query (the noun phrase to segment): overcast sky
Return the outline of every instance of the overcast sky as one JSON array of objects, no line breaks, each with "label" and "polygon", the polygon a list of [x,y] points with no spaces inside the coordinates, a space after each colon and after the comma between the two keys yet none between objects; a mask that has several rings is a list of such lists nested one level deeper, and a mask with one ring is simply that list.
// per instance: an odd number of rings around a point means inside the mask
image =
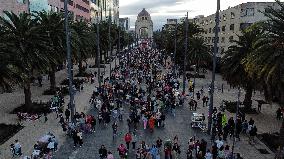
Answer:
[{"label": "overcast sky", "polygon": [[[130,17],[130,26],[134,28],[137,15],[144,7],[150,13],[154,24],[154,30],[159,29],[162,25],[166,23],[166,19],[171,18],[176,18],[185,17],[187,10],[189,13],[189,18],[192,18],[198,15],[203,15],[207,16],[216,12],[217,4],[217,0],[120,0],[120,18],[126,17]],[[221,0],[221,10],[225,10],[230,6],[232,7],[242,3],[251,2],[274,2],[274,0]]]}]

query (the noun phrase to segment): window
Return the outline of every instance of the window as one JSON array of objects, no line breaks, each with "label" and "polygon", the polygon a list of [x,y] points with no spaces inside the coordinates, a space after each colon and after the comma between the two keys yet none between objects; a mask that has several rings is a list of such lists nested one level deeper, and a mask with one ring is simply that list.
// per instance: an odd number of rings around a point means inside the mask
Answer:
[{"label": "window", "polygon": [[248,8],[246,9],[247,15],[248,16],[254,16],[254,8]]},{"label": "window", "polygon": [[87,0],[81,0],[88,5],[89,5],[89,1]]},{"label": "window", "polygon": [[212,29],[210,27],[209,29],[209,33],[211,33]]},{"label": "window", "polygon": [[222,26],[222,31],[225,32],[226,30],[226,26]]},{"label": "window", "polygon": [[89,13],[89,10],[87,8],[83,7],[80,5],[76,4],[76,8],[78,8],[78,9],[83,11],[87,13]]},{"label": "window", "polygon": [[147,17],[145,17],[145,20],[147,20]]},{"label": "window", "polygon": [[223,15],[223,21],[226,21],[226,15]]},{"label": "window", "polygon": [[234,39],[233,40],[233,36],[230,36],[229,38],[229,42],[231,42],[232,43]]},{"label": "window", "polygon": [[235,19],[235,13],[233,12],[231,12],[231,19]]},{"label": "window", "polygon": [[26,4],[26,0],[17,0],[18,3]]},{"label": "window", "polygon": [[208,43],[212,42],[211,41],[211,37],[208,37]]},{"label": "window", "polygon": [[222,37],[221,42],[221,43],[225,43],[225,37]]},{"label": "window", "polygon": [[234,24],[231,24],[230,26],[230,30],[234,31]]}]

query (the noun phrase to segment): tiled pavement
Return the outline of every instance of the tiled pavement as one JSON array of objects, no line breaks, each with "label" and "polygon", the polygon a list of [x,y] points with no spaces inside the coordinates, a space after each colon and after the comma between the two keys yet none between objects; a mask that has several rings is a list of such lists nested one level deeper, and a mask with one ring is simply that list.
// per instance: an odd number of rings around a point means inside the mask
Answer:
[{"label": "tiled pavement", "polygon": [[[116,150],[117,146],[123,141],[123,136],[127,130],[126,122],[119,123],[119,132],[122,134],[114,141],[112,141],[112,130],[110,127],[104,128],[97,127],[97,131],[93,134],[84,135],[84,144],[82,148],[73,149],[72,139],[65,136],[62,132],[62,130],[54,114],[50,114],[48,122],[44,124],[40,121],[24,123],[25,128],[15,135],[9,140],[7,142],[0,146],[0,158],[7,159],[10,155],[9,146],[15,139],[19,139],[22,144],[24,154],[30,154],[32,150],[33,145],[38,138],[48,131],[53,132],[59,139],[59,150],[56,154],[56,159],[79,158],[85,159],[92,158],[97,158],[98,150],[101,144],[105,144],[107,148],[117,155]],[[152,134],[147,131],[142,130],[141,124],[139,128],[139,140],[145,140],[147,144],[151,144],[159,136],[164,140],[169,138],[173,139],[174,135],[178,135],[184,153],[187,146],[187,142],[190,137],[194,135],[200,138],[208,139],[208,136],[198,130],[192,130],[189,125],[192,112],[191,114],[187,107],[177,108],[177,115],[174,119],[171,115],[167,115],[166,124],[165,128],[157,129]],[[280,123],[275,120],[274,113],[276,109],[276,106],[263,106],[263,111],[266,112],[258,115],[251,115],[255,120],[259,130],[259,132],[273,132],[278,131],[280,127]],[[249,159],[255,158],[262,159],[270,159],[274,157],[273,153],[266,155],[260,154],[257,149],[261,148],[269,151],[269,149],[259,141],[254,145],[249,145],[247,141],[247,137],[243,136],[240,142],[237,142],[235,152],[241,153],[244,158]],[[94,85],[86,84],[84,91],[77,93],[75,99],[78,112],[82,112],[96,113],[89,106],[88,100],[92,92]],[[220,87],[223,82],[225,92],[216,91],[214,101],[214,105],[219,105],[222,99],[236,100],[237,95],[236,90],[232,89],[228,92],[228,86],[222,80],[220,76],[217,76],[217,81],[216,86]],[[197,90],[204,86],[209,84],[211,75],[210,73],[206,75],[207,79],[197,79],[196,82]],[[6,112],[2,112],[3,114],[0,122],[15,122],[15,118]],[[0,107],[4,104],[9,105],[13,99],[6,98],[11,96],[11,94],[1,94],[1,100]],[[40,92],[37,87],[33,87],[34,99],[48,99],[51,97],[40,96]],[[197,111],[207,114],[207,108],[200,107]],[[64,71],[56,75],[60,76],[67,76]],[[253,97],[258,100],[261,96],[258,93]],[[18,95],[22,100],[22,94],[21,93],[12,93]],[[227,113],[229,117],[234,115]],[[107,66],[106,72],[108,72],[108,64]],[[68,97],[64,100],[68,102]],[[184,155],[186,154],[182,153],[182,159]],[[201,105],[201,101],[199,101],[199,105]],[[10,119],[6,121],[6,117]],[[232,144],[230,140],[228,144]],[[2,101],[5,97],[5,102]]]}]

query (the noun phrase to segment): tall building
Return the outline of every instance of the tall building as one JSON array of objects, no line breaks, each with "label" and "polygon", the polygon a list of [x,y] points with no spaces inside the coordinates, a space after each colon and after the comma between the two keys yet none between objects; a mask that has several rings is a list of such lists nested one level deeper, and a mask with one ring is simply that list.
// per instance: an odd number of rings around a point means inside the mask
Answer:
[{"label": "tall building", "polygon": [[[63,12],[64,10],[64,0],[1,0],[0,3],[0,16],[2,16],[4,10],[11,11],[17,14],[22,13],[20,12],[25,12],[42,11],[42,10],[46,11]],[[69,0],[68,7],[68,9],[71,14],[73,19],[76,20],[81,20],[90,21],[90,0]]]},{"label": "tall building", "polygon": [[[267,7],[270,6],[274,8],[280,7],[274,2],[249,2],[247,3],[243,3],[234,7],[229,8],[220,12],[220,24],[218,29],[219,33],[219,39],[217,39],[218,43],[218,52],[217,56],[221,56],[221,52],[228,50],[228,47],[233,44],[233,40],[238,40],[238,35],[241,35],[241,30],[246,28],[251,25],[257,22],[263,21],[267,19],[262,12],[265,12]],[[202,16],[197,16],[199,17],[194,18],[194,22],[202,28],[206,31],[203,33],[204,38],[208,45],[213,48],[214,42],[215,18],[215,14],[206,17]]]},{"label": "tall building", "polygon": [[4,16],[3,11],[8,11],[12,12],[16,14],[18,14],[22,12],[28,12],[28,1],[26,0],[0,0],[0,16]]},{"label": "tall building", "polygon": [[[69,0],[68,6],[68,10],[71,14],[74,20],[80,21],[81,20],[90,21],[91,19],[90,2],[90,0]],[[48,4],[49,6],[47,10],[50,11],[64,11],[64,0],[48,0]],[[40,1],[38,0],[32,0],[35,1]],[[46,1],[44,0],[39,0],[42,1]]]},{"label": "tall building", "polygon": [[130,21],[131,20],[127,17],[123,18],[119,18],[119,25],[123,30],[128,31],[129,31],[130,25],[129,27]]},{"label": "tall building", "polygon": [[99,16],[99,20],[107,21],[109,16],[110,15],[111,15],[111,19],[113,23],[118,25],[119,23],[119,0],[91,0],[90,6],[91,10],[91,20],[92,22],[96,22],[96,20]]},{"label": "tall building", "polygon": [[135,23],[135,32],[138,37],[138,39],[151,39],[153,36],[153,20],[152,22],[150,14],[145,10],[145,8],[144,7],[143,10],[138,14],[137,19]]}]

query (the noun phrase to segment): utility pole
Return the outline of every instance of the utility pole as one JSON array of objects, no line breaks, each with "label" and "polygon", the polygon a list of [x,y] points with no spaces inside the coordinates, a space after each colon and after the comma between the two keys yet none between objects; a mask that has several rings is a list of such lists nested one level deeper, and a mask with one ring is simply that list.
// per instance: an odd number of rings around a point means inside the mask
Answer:
[{"label": "utility pole", "polygon": [[215,78],[216,62],[216,55],[218,51],[218,43],[217,45],[218,36],[219,28],[218,30],[219,24],[219,18],[220,4],[220,0],[217,0],[217,9],[215,17],[215,23],[216,21],[215,30],[215,36],[214,47],[213,62],[212,79],[210,89],[210,101],[209,108],[208,125],[208,134],[210,134],[212,135],[212,139],[214,139],[214,134],[210,133],[212,132],[212,119],[213,107],[213,103],[214,87]]},{"label": "utility pole", "polygon": [[101,87],[101,82],[100,75],[101,77],[100,66],[100,36],[99,29],[100,31],[99,27],[100,23],[98,15],[97,17],[97,47],[98,61],[97,63],[98,67],[98,76],[99,90]]},{"label": "utility pole", "polygon": [[174,55],[174,73],[173,71],[175,78],[176,76],[176,58],[177,44],[177,20],[176,18],[175,29],[175,42]]},{"label": "utility pole", "polygon": [[108,24],[109,25],[108,28],[108,33],[109,47],[110,56],[109,57],[110,66],[109,70],[110,69],[109,76],[111,79],[111,72],[112,64],[111,66],[112,60],[111,61],[112,57],[111,42],[111,34],[110,36],[111,32],[111,9],[109,9],[109,13]]},{"label": "utility pole", "polygon": [[[118,28],[118,47],[119,61],[119,66],[120,64],[120,57],[121,59],[120,50],[120,25]],[[116,62],[116,61],[115,60],[115,62]],[[116,65],[116,64],[115,63],[115,65]]]},{"label": "utility pole", "polygon": [[184,59],[183,74],[183,94],[185,97],[185,93],[186,77],[186,68],[187,60],[186,56],[187,58],[188,44],[188,11],[187,14],[185,22],[185,28],[186,26],[185,31],[186,36],[185,34],[186,38],[185,39],[185,46]]},{"label": "utility pole", "polygon": [[64,11],[65,20],[65,24],[66,40],[67,60],[68,66],[67,64],[68,70],[69,88],[70,101],[69,102],[69,107],[71,110],[71,120],[74,124],[75,122],[74,116],[75,112],[75,104],[74,102],[73,79],[72,69],[71,68],[73,64],[72,65],[71,55],[70,38],[69,25],[68,18],[69,20],[68,11],[68,0],[65,0],[64,3],[64,7],[65,13]]}]

